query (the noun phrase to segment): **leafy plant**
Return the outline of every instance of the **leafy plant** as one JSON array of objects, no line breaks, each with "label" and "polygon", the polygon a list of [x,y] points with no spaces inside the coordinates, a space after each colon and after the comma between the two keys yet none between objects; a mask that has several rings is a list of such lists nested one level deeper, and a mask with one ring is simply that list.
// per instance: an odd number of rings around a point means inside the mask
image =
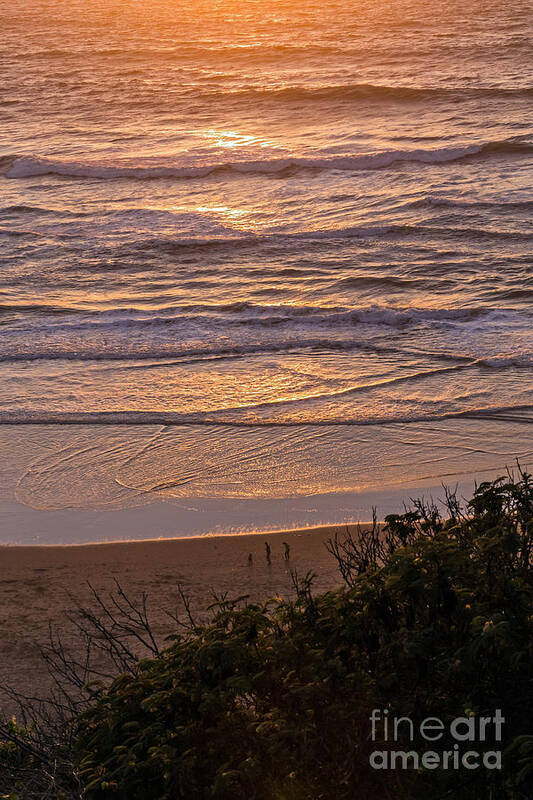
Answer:
[{"label": "leafy plant", "polygon": [[[145,605],[138,608],[118,592],[118,602],[131,620],[123,628],[117,617],[82,615],[84,631],[125,659],[114,664],[121,674],[110,684],[82,685],[83,700],[61,722],[63,748],[67,737],[73,773],[88,800],[129,799],[311,800],[360,798],[436,798],[526,800],[533,766],[530,711],[533,706],[533,587],[531,558],[533,543],[533,488],[530,476],[521,472],[517,481],[509,477],[480,485],[464,509],[451,492],[444,511],[418,500],[405,514],[389,516],[383,525],[332,539],[327,547],[337,560],[345,587],[316,596],[312,589],[313,575],[293,576],[294,597],[255,605],[217,597],[210,622],[199,624],[192,616],[185,597],[186,621],[176,618],[177,633],[163,649],[149,635]],[[371,750],[389,743],[371,741],[369,716],[374,708],[418,721],[434,716],[449,724],[455,717],[490,716],[499,708],[504,718],[504,770],[373,770],[368,762]],[[132,635],[132,617],[147,654],[140,661],[120,649],[116,641]],[[18,729],[2,759],[18,758],[26,733]],[[63,687],[70,672],[61,659]],[[447,733],[441,747],[454,746]]]}]

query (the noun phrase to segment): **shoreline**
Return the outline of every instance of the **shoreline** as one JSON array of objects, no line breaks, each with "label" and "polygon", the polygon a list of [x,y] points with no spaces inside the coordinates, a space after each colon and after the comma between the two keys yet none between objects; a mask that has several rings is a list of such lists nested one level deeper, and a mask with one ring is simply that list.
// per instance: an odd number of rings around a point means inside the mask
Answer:
[{"label": "shoreline", "polygon": [[[51,546],[276,533],[368,522],[375,512],[379,520],[398,512],[415,497],[443,499],[443,486],[460,487],[460,495],[471,495],[475,484],[505,474],[505,463],[512,465],[517,457],[527,468],[530,452],[524,453],[523,429],[508,423],[493,423],[481,447],[479,429],[464,421],[444,429],[423,427],[405,437],[404,428],[392,425],[378,431],[367,426],[365,433],[333,429],[316,440],[298,436],[295,442],[258,433],[258,440],[220,433],[203,440],[193,428],[177,437],[155,428],[138,428],[135,434],[111,428],[96,436],[82,426],[64,431],[51,426],[21,433],[0,426],[0,445],[11,456],[0,472],[0,544],[11,546]],[[123,470],[139,471],[139,480],[124,480]],[[251,462],[242,456],[252,447]]]},{"label": "shoreline", "polygon": [[[79,547],[133,543],[229,538],[306,532],[310,533],[368,524],[376,510],[377,520],[384,520],[387,515],[398,513],[415,498],[433,498],[437,503],[444,498],[443,482],[436,480],[406,480],[402,486],[380,486],[370,490],[332,491],[310,495],[301,495],[279,499],[265,497],[245,498],[206,497],[190,498],[155,497],[144,504],[121,507],[93,508],[74,506],[46,508],[33,507],[16,499],[13,477],[0,493],[0,549],[29,548]],[[498,477],[504,471],[492,468],[468,473],[451,486],[457,485],[461,496],[471,495],[476,483]]]},{"label": "shoreline", "polygon": [[[293,528],[286,528],[236,532],[217,532],[194,535],[167,537],[156,537],[140,539],[124,539],[87,542],[29,544],[7,543],[0,542],[0,554],[5,550],[13,551],[19,549],[23,551],[33,550],[40,551],[48,550],[79,549],[96,547],[127,546],[132,545],[159,544],[219,539],[228,539],[254,537],[287,536],[305,534],[311,534],[320,535],[328,533],[332,535],[360,528],[367,528],[373,524],[371,519],[359,522],[333,523]],[[377,520],[377,526],[384,525],[384,520]]]}]

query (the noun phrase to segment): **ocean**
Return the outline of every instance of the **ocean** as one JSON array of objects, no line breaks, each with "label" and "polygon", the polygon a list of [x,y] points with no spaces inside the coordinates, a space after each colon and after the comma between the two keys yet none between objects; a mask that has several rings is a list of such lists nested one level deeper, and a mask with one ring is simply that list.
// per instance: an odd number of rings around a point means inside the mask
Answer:
[{"label": "ocean", "polygon": [[[367,519],[370,501],[357,496],[404,490],[484,480],[519,462],[526,467],[533,453],[533,284],[531,278],[533,231],[533,93],[530,3],[383,0],[304,2],[140,0],[3,0],[0,57],[0,435],[6,515],[2,541],[76,541],[114,538],[113,525],[59,534],[32,514],[28,533],[17,535],[15,510],[101,512],[170,503],[173,515],[162,536]],[[131,536],[151,535],[146,526]]]}]

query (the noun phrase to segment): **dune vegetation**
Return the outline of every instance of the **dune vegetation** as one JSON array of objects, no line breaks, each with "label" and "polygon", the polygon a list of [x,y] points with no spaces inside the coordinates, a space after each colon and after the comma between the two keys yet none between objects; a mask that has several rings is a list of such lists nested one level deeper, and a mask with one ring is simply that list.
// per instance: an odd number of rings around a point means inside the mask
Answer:
[{"label": "dune vegetation", "polygon": [[[80,633],[88,648],[106,653],[112,670],[104,676],[91,671],[90,659],[68,656],[58,639],[44,656],[57,677],[57,696],[43,704],[20,697],[25,716],[2,720],[0,734],[0,791],[8,798],[86,798],[90,800],[195,800],[320,800],[366,798],[527,800],[533,776],[533,572],[533,481],[522,470],[517,478],[508,477],[480,485],[467,504],[448,491],[443,506],[418,502],[407,512],[387,518],[384,525],[328,541],[328,547],[339,566],[344,585],[337,590],[315,595],[312,575],[294,576],[294,593],[290,599],[274,598],[262,605],[250,605],[245,598],[217,597],[209,621],[196,622],[184,597],[184,613],[176,619],[176,634],[162,646],[152,636],[145,599],[136,604],[119,589],[111,601],[96,597],[96,610],[80,610]],[[415,731],[428,716],[442,721],[443,734],[438,743],[408,736],[408,725],[393,746],[408,751],[453,751],[452,720],[493,718],[496,708],[504,718],[501,741],[467,742],[465,748],[502,751],[502,769],[431,768],[373,769],[370,753],[390,749],[381,726],[372,740],[370,717],[374,710],[415,721]]]}]

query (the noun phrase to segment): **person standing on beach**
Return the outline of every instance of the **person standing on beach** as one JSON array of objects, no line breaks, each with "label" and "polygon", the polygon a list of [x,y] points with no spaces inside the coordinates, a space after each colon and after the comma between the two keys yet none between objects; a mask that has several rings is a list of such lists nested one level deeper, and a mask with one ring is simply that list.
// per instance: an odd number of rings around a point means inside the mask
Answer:
[{"label": "person standing on beach", "polygon": [[266,560],[268,565],[270,566],[271,564],[271,548],[268,542],[265,542]]}]

